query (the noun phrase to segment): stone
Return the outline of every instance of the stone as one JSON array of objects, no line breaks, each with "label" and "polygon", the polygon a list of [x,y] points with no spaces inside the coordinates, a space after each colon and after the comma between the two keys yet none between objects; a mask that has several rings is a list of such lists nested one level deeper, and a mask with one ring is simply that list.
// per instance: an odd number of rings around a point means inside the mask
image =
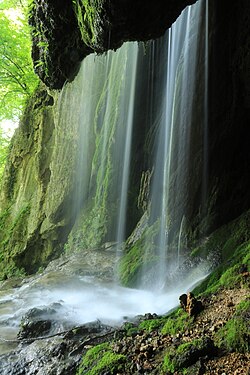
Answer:
[{"label": "stone", "polygon": [[52,0],[34,0],[30,12],[29,22],[32,28],[32,56],[36,73],[47,86],[54,89],[61,89],[66,80],[71,81],[77,73],[82,59],[93,52],[102,53],[110,49],[116,50],[126,41],[140,40],[145,41],[160,37],[171,25],[186,6],[196,2],[196,0],[177,0],[173,1],[159,0],[152,5],[151,0],[145,0],[142,5],[141,0],[116,0],[104,1],[88,0],[84,2],[67,0],[56,1]]},{"label": "stone", "polygon": [[200,313],[203,309],[203,306],[201,301],[197,300],[193,294],[194,293],[189,292],[188,294],[182,294],[179,298],[181,307],[187,312],[189,316],[195,316]]},{"label": "stone", "polygon": [[38,320],[38,321],[23,323],[21,328],[17,336],[19,340],[28,339],[33,339],[47,335],[51,329],[52,323],[50,320]]}]

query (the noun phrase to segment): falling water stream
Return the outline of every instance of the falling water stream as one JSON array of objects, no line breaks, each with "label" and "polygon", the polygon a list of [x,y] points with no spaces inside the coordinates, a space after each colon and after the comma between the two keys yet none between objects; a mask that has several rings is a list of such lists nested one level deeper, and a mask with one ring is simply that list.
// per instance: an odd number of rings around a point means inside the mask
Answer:
[{"label": "falling water stream", "polygon": [[[183,228],[183,218],[185,214],[185,198],[188,194],[187,184],[189,169],[191,133],[193,122],[193,112],[199,110],[194,107],[194,98],[197,91],[197,70],[198,56],[201,52],[203,41],[199,39],[200,34],[203,3],[199,1],[195,6],[187,7],[176,22],[166,34],[167,54],[165,59],[166,69],[165,74],[162,78],[165,84],[159,98],[161,102],[161,114],[157,114],[156,121],[158,132],[155,143],[155,160],[150,199],[151,203],[150,212],[151,222],[158,220],[159,234],[154,242],[156,261],[152,271],[148,268],[146,259],[151,257],[145,250],[145,265],[142,273],[141,285],[159,290],[166,287],[166,275],[179,267],[182,261],[181,256],[180,239]],[[174,239],[170,232],[179,234],[174,247],[174,254],[170,254],[170,246]],[[190,168],[198,168],[195,164]],[[150,243],[150,237],[145,241]]]},{"label": "falling water stream", "polygon": [[[159,46],[165,45],[167,58],[159,63],[165,64],[165,74],[161,79],[164,90],[159,94],[160,110],[155,118],[155,110],[151,105],[146,109],[149,121],[156,122],[157,135],[155,139],[154,171],[150,197],[152,222],[159,220],[160,225],[157,247],[159,261],[157,267],[158,278],[154,280],[154,290],[130,289],[114,284],[113,275],[116,265],[116,246],[110,250],[84,252],[55,261],[41,274],[21,282],[17,281],[14,287],[6,283],[0,288],[0,339],[10,339],[16,337],[21,318],[30,308],[39,307],[45,311],[53,311],[53,319],[57,322],[55,330],[62,330],[69,327],[98,319],[108,324],[117,325],[129,317],[148,312],[164,314],[178,304],[178,296],[189,289],[206,275],[208,269],[206,264],[195,268],[168,290],[160,290],[169,267],[166,262],[168,255],[168,221],[171,215],[169,201],[174,200],[175,192],[170,189],[171,174],[173,170],[173,161],[181,166],[176,178],[178,187],[185,195],[185,161],[188,157],[190,130],[192,119],[192,96],[195,86],[195,73],[201,6],[201,1],[186,10],[161,40]],[[110,228],[114,242],[121,244],[126,238],[126,217],[129,179],[131,164],[131,150],[134,121],[135,101],[139,54],[143,53],[136,43],[126,43],[117,52],[108,52],[106,56],[90,56],[85,59],[79,73],[74,82],[66,84],[59,98],[57,121],[66,125],[67,132],[63,134],[55,132],[56,142],[64,142],[67,148],[67,136],[75,139],[77,172],[73,176],[76,182],[75,200],[72,208],[75,216],[86,200],[91,199],[99,209],[93,213],[96,226],[107,214],[105,204],[108,195],[113,198],[109,201],[117,204],[109,207],[110,219]],[[154,83],[153,78],[157,65],[157,41],[151,42],[152,64],[150,71],[150,84],[153,92]],[[180,234],[176,254],[179,258],[185,211],[178,207],[178,211]],[[0,354],[11,349],[13,345],[0,342]],[[112,181],[111,187],[105,185],[107,180]],[[149,102],[154,102],[151,91]],[[61,165],[54,167],[60,170]],[[176,136],[179,140],[176,144]]]}]

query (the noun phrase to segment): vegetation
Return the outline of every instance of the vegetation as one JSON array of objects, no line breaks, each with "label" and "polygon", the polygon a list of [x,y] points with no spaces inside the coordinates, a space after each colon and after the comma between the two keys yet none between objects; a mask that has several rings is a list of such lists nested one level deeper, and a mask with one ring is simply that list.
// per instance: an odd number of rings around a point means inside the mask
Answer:
[{"label": "vegetation", "polygon": [[0,179],[3,173],[5,163],[8,152],[10,140],[10,137],[6,134],[4,132],[0,126]]},{"label": "vegetation", "polygon": [[170,347],[164,357],[162,368],[162,373],[171,373],[169,374],[175,373],[176,370],[182,370],[182,373],[186,373],[186,367],[189,367],[197,361],[199,357],[205,355],[206,353],[210,353],[214,352],[214,347],[212,341],[206,338],[194,339],[191,341],[184,343],[180,345],[176,348]]},{"label": "vegetation", "polygon": [[28,5],[27,0],[18,1],[10,0],[2,0],[0,4],[0,22],[1,26],[0,31],[0,178],[2,174],[8,150],[10,139],[3,131],[3,124],[7,121],[17,123],[24,109],[27,100],[34,91],[38,84],[38,79],[33,70],[31,55],[31,46],[29,28],[27,20],[27,13]]},{"label": "vegetation", "polygon": [[101,8],[102,2],[101,0],[95,0],[90,2],[89,0],[73,0],[73,4],[76,15],[78,20],[78,24],[81,32],[82,38],[85,44],[91,47],[95,44],[96,38],[94,26],[95,22],[95,18],[97,17],[98,11]]},{"label": "vegetation", "polygon": [[20,117],[28,97],[32,94],[38,83],[38,79],[33,71],[31,55],[31,46],[28,22],[27,21],[27,1],[20,1],[2,0],[0,7],[0,24],[1,22],[0,36],[0,120],[16,120]]},{"label": "vegetation", "polygon": [[[197,324],[197,318],[191,317],[181,308],[177,309],[167,316],[157,316],[152,319],[146,318],[139,323],[125,323],[122,330],[112,343],[105,343],[92,348],[84,356],[78,375],[92,375],[106,373],[114,374],[119,372],[132,374],[134,370],[133,364],[136,358],[144,355],[144,348],[154,364],[154,373],[161,374],[194,374],[201,358],[212,359],[222,353],[226,355],[230,352],[248,353],[250,342],[249,329],[250,299],[248,298],[230,310],[230,316],[223,326],[219,325],[214,328],[212,324],[207,333],[206,309],[201,313],[206,315],[201,318],[201,329]],[[242,273],[242,265],[247,275],[249,271],[250,259],[249,226],[248,228],[249,211],[239,218],[213,233],[206,243],[215,246],[220,255],[221,263],[202,284],[196,290],[196,294],[201,293],[205,296],[210,296],[226,288],[242,288],[243,293],[248,288],[247,281]],[[134,274],[139,271],[136,267],[141,264],[137,260],[136,255],[142,244],[139,239],[135,244],[137,251],[133,248],[125,255],[126,265],[129,269],[130,277],[133,265],[136,265]],[[217,312],[215,307],[213,322],[216,321]],[[155,236],[151,226],[152,234],[152,241]],[[206,247],[206,252],[214,249]],[[123,263],[125,273],[125,263]]]},{"label": "vegetation", "polygon": [[127,250],[125,255],[122,258],[119,265],[119,273],[120,279],[123,285],[131,287],[136,285],[137,279],[141,272],[143,267],[147,267],[148,271],[154,265],[158,258],[155,254],[155,250],[154,239],[158,232],[158,221],[156,221],[151,227],[147,227],[140,239],[135,242],[131,247],[127,246]]},{"label": "vegetation", "polygon": [[216,249],[217,254],[220,258],[220,264],[194,291],[197,295],[202,293],[207,294],[214,293],[223,287],[228,288],[235,285],[244,283],[244,279],[240,271],[243,264],[250,270],[250,211],[248,211],[239,218],[217,230],[211,235],[206,243],[198,249],[195,250],[195,256],[205,252],[207,253],[212,252]]},{"label": "vegetation", "polygon": [[123,369],[126,358],[124,355],[114,353],[108,343],[104,343],[96,346],[88,350],[84,356],[78,371],[77,375],[99,375],[102,373],[116,374],[118,371]]},{"label": "vegetation", "polygon": [[190,318],[187,313],[183,310],[182,309],[178,309],[175,313],[166,320],[164,325],[161,331],[162,334],[167,335],[174,335],[178,333],[181,333],[190,328],[191,325],[193,321],[193,318]]},{"label": "vegetation", "polygon": [[219,330],[216,336],[217,338],[217,342],[219,347],[225,347],[229,351],[234,351],[244,353],[248,352],[250,348],[250,327],[249,323],[250,305],[250,299],[246,299],[248,300],[243,301],[236,307],[236,311],[233,317],[226,324],[226,325]]},{"label": "vegetation", "polygon": [[13,249],[15,248],[15,243],[18,243],[19,247],[22,245],[22,241],[25,236],[24,236],[26,228],[24,223],[27,219],[28,215],[30,211],[30,204],[25,204],[13,219],[11,216],[10,210],[8,208],[4,210],[1,214],[0,219],[0,280],[8,277],[24,275],[25,274],[24,270],[17,267],[13,259],[17,255],[15,251],[11,258],[6,253],[6,247]]},{"label": "vegetation", "polygon": [[158,330],[162,335],[176,335],[177,333],[181,333],[190,328],[193,322],[193,318],[190,318],[186,312],[183,309],[179,308],[169,315],[155,318],[156,319],[150,319],[144,320],[139,324],[138,329],[143,330],[150,332]]}]

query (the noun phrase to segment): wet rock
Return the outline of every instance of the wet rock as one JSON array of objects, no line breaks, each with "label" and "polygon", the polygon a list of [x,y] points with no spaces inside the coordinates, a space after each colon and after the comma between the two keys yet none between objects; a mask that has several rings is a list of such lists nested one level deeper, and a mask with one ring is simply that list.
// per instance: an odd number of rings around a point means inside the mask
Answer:
[{"label": "wet rock", "polygon": [[22,339],[35,338],[47,335],[50,331],[52,324],[53,323],[49,320],[40,320],[42,321],[28,322],[22,323],[21,329],[20,330],[17,335],[18,339]]},{"label": "wet rock", "polygon": [[101,321],[97,320],[96,321],[90,322],[75,328],[67,332],[67,334],[63,337],[67,339],[69,338],[73,338],[75,339],[78,337],[85,337],[91,334],[104,333],[110,331],[112,328],[110,326],[102,324]]},{"label": "wet rock", "polygon": [[63,342],[61,338],[52,338],[47,340],[37,340],[28,345],[20,347],[14,351],[0,356],[0,375],[27,375],[41,374],[55,375],[53,374],[62,375],[74,375],[81,359],[80,355],[69,357],[68,353],[72,348],[72,341]]},{"label": "wet rock", "polygon": [[30,339],[48,335],[50,332],[53,325],[55,330],[56,323],[51,319],[56,313],[56,309],[58,309],[62,306],[58,302],[49,306],[44,306],[37,308],[32,308],[23,316],[21,320],[20,329],[17,335],[18,339]]}]

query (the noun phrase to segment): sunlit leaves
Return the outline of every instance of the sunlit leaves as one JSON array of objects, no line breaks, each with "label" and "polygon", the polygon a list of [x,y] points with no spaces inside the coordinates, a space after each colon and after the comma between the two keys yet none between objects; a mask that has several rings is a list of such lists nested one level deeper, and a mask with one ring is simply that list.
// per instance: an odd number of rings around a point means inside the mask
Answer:
[{"label": "sunlit leaves", "polygon": [[28,4],[24,1],[4,0],[0,2],[0,22],[1,26],[0,31],[0,120],[5,119],[10,119],[15,120],[20,117],[27,98],[34,90],[38,81],[33,69],[30,51],[31,51],[31,45],[28,25],[25,14]]}]

